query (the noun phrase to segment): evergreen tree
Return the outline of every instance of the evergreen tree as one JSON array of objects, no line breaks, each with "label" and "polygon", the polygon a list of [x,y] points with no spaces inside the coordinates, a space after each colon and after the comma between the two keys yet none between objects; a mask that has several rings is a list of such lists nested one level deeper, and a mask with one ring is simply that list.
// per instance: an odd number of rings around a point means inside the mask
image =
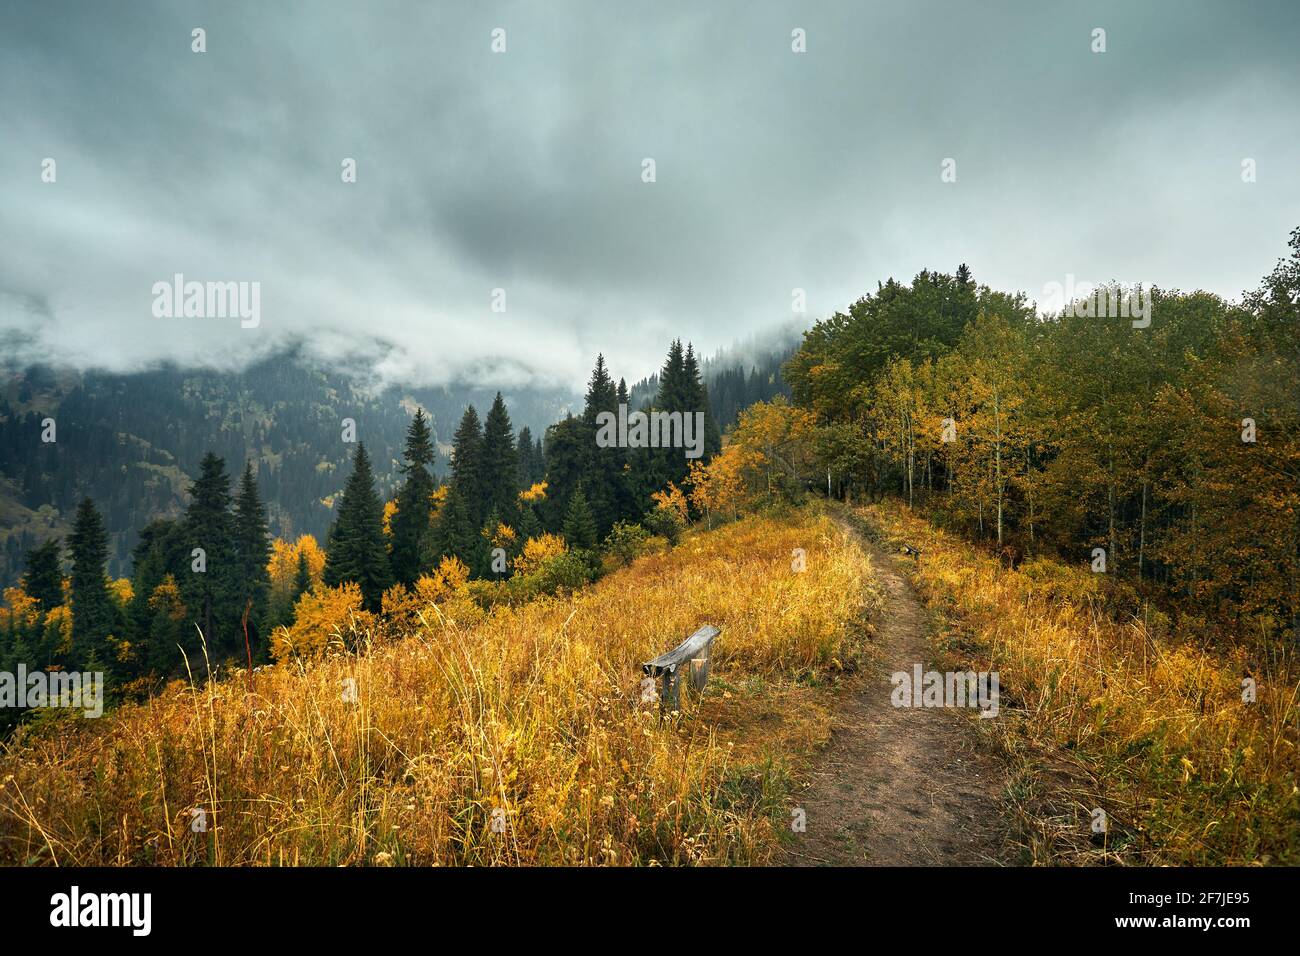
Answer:
[{"label": "evergreen tree", "polygon": [[113,656],[110,652],[108,641],[114,622],[114,612],[109,593],[105,568],[108,552],[108,536],[102,519],[92,500],[84,497],[77,510],[72,531],[68,539],[72,563],[71,578],[71,607],[73,622],[72,659],[62,662],[70,669],[103,669]]},{"label": "evergreen tree", "polygon": [[312,589],[312,579],[306,551],[302,550],[298,552],[297,568],[293,585],[293,594],[294,604],[304,594]]},{"label": "evergreen tree", "polygon": [[582,488],[580,485],[572,495],[564,524],[563,535],[570,548],[577,550],[585,550],[594,548],[597,540],[597,531],[595,521]]},{"label": "evergreen tree", "polygon": [[452,484],[440,514],[437,535],[439,555],[457,557],[473,571],[482,566],[485,543],[471,514],[470,506],[457,486]]},{"label": "evergreen tree", "polygon": [[246,463],[235,505],[234,530],[240,590],[240,614],[248,608],[249,646],[255,656],[262,657],[269,646],[260,630],[267,614],[270,585],[269,562],[271,549],[265,511],[259,497],[256,477],[250,461]]},{"label": "evergreen tree", "polygon": [[502,521],[510,525],[516,524],[519,460],[514,442],[513,428],[502,395],[498,391],[484,423],[481,481],[484,511],[489,514],[495,510]]},{"label": "evergreen tree", "polygon": [[531,429],[525,425],[518,433],[516,447],[518,451],[519,464],[517,485],[519,490],[525,490],[542,478],[536,474],[535,468],[534,449]]},{"label": "evergreen tree", "polygon": [[[179,582],[182,601],[197,620],[206,641],[209,654],[215,656],[235,653],[237,649],[242,650],[242,635],[238,630],[243,608],[240,598],[239,573],[228,476],[222,459],[208,451],[200,465],[200,475],[190,488],[191,501],[184,518],[184,532],[189,551],[189,566],[183,571]],[[195,555],[195,549],[202,549],[202,555]]]},{"label": "evergreen tree", "polygon": [[472,524],[476,527],[480,526],[487,512],[483,496],[484,438],[478,415],[473,405],[468,405],[454,435],[450,482],[451,490],[457,492],[466,508]]},{"label": "evergreen tree", "polygon": [[721,434],[713,415],[707,389],[692,345],[688,343],[683,362],[683,390],[686,396],[686,402],[682,410],[684,415],[704,414],[703,457],[706,461],[721,450]]},{"label": "evergreen tree", "polygon": [[430,546],[429,539],[432,533],[430,503],[435,484],[428,468],[433,462],[434,452],[428,421],[422,409],[418,409],[408,429],[402,470],[406,477],[396,497],[397,512],[391,522],[392,541],[391,558],[393,576],[396,582],[409,586],[419,577]]},{"label": "evergreen tree", "polygon": [[582,419],[569,415],[565,419],[547,428],[546,459],[547,497],[542,510],[542,520],[548,531],[559,531],[563,524],[567,504],[585,475],[591,446],[595,437],[587,430]]},{"label": "evergreen tree", "polygon": [[372,467],[363,443],[359,444],[353,460],[353,471],[345,486],[337,518],[330,530],[323,579],[327,586],[334,587],[345,581],[357,582],[361,590],[365,607],[372,611],[379,611],[383,593],[392,583],[386,543],[382,526],[383,505],[376,491]]},{"label": "evergreen tree", "polygon": [[129,632],[133,642],[146,649],[144,659],[149,667],[158,669],[160,673],[168,673],[181,663],[173,643],[156,652],[151,637],[155,613],[150,603],[154,592],[167,576],[172,576],[172,585],[175,586],[175,575],[188,573],[188,557],[183,529],[180,523],[172,520],[160,519],[148,523],[140,533],[140,539],[133,551],[132,601],[129,611]]},{"label": "evergreen tree", "polygon": [[188,611],[181,598],[180,590],[172,574],[166,574],[155,589],[145,596],[145,605],[149,612],[148,627],[145,640],[147,648],[146,661],[149,670],[160,675],[184,674],[186,659],[190,662],[191,671],[202,654],[202,647]]},{"label": "evergreen tree", "polygon": [[22,579],[22,590],[36,601],[41,610],[46,612],[63,604],[62,581],[62,567],[60,542],[56,539],[50,539],[45,544],[26,551],[25,562],[26,569]]},{"label": "evergreen tree", "polygon": [[621,516],[620,505],[625,496],[623,490],[626,449],[617,445],[602,448],[596,443],[599,432],[598,421],[602,413],[618,414],[618,390],[607,370],[602,355],[598,355],[586,393],[583,420],[584,427],[591,437],[582,467],[582,480],[584,488],[590,492],[588,503],[595,522],[597,537],[603,537]]}]

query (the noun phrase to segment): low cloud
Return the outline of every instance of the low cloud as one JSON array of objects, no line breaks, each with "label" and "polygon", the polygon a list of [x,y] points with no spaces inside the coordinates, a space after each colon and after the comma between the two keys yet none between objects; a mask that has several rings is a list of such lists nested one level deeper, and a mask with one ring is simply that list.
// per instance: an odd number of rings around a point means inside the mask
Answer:
[{"label": "low cloud", "polygon": [[[630,381],[654,369],[670,338],[684,336],[705,353],[790,317],[791,289],[806,289],[809,321],[845,305],[886,277],[969,262],[978,281],[1031,293],[1066,274],[1235,294],[1254,285],[1280,252],[1300,201],[1294,166],[1300,130],[1285,122],[1300,75],[1289,39],[1300,16],[1289,3],[1253,5],[1251,16],[1212,3],[936,5],[725,3],[615,7],[588,3],[337,4],[58,4],[0,11],[0,237],[0,328],[7,362],[34,360],[127,370],[162,361],[232,367],[299,341],[324,361],[416,385],[487,379],[509,387],[581,382],[598,350]],[[262,322],[252,330],[233,320],[153,318],[150,287],[178,273],[200,281],[260,281]],[[1245,156],[1258,160],[1259,181],[1245,186],[1237,173]],[[940,184],[940,160],[957,159],[957,183]],[[1093,27],[1107,28],[1107,53],[1089,51]],[[507,29],[507,53],[490,52],[490,30]],[[807,53],[790,52],[790,29],[807,30]],[[192,28],[207,30],[207,53],[190,51]],[[57,160],[57,183],[40,181],[43,158]],[[356,159],[357,183],[341,182],[343,159]],[[655,158],[657,182],[641,182],[643,158]],[[505,289],[506,311],[492,311],[493,289]]]}]

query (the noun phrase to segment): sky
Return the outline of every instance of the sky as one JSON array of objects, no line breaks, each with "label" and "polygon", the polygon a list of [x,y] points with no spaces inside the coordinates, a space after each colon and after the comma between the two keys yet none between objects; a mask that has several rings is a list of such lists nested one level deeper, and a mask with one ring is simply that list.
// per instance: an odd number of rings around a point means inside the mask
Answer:
[{"label": "sky", "polygon": [[[630,382],[654,370],[676,336],[705,353],[779,324],[810,322],[843,308],[885,279],[967,263],[979,282],[1042,299],[1047,282],[1114,280],[1238,296],[1270,271],[1300,219],[1300,3],[1161,0],[1110,2],[596,2],[124,2],[11,0],[0,10],[0,359],[129,370],[163,361],[231,368],[297,341],[321,357],[408,384],[573,385],[584,380],[598,351]],[[259,283],[257,327],[228,318],[155,316],[155,284],[185,280]],[[803,289],[807,313],[793,311],[793,289]],[[194,52],[194,29],[203,29],[206,52]],[[347,159],[355,160],[356,182],[343,182]]]}]

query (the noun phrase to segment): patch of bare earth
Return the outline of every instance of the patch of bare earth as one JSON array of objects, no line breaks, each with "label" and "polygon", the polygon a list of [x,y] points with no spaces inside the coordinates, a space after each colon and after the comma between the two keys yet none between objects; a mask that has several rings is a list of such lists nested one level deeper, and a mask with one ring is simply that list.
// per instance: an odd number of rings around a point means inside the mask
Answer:
[{"label": "patch of bare earth", "polygon": [[829,743],[819,755],[799,805],[805,812],[806,831],[794,833],[786,862],[795,865],[995,865],[1005,862],[1012,852],[1003,811],[1004,767],[980,738],[970,714],[949,708],[904,708],[892,706],[890,674],[930,660],[926,613],[900,568],[900,560],[859,535],[862,548],[870,555],[887,597],[876,626],[879,669],[856,684],[842,697]]}]

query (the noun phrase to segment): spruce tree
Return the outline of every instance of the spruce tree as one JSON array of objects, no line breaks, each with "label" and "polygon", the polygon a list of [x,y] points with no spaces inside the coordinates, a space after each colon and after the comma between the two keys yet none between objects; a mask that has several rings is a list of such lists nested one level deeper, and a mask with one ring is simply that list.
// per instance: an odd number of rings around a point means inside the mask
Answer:
[{"label": "spruce tree", "polygon": [[152,592],[145,596],[145,605],[149,612],[148,625],[145,638],[147,668],[158,675],[185,674],[188,659],[191,673],[202,655],[202,647],[188,611],[181,599],[180,590],[171,574],[166,574]]},{"label": "spruce tree", "polygon": [[513,526],[516,522],[517,510],[517,480],[519,466],[512,425],[502,395],[498,391],[484,423],[481,478],[483,506],[486,514],[497,513],[501,521]]},{"label": "spruce tree", "polygon": [[241,614],[248,608],[249,645],[254,655],[261,657],[267,648],[264,636],[260,631],[266,616],[270,589],[270,577],[268,565],[271,549],[265,511],[259,497],[256,477],[250,462],[246,462],[238,495],[235,502],[234,531],[240,593],[238,605]]},{"label": "spruce tree", "polygon": [[418,409],[408,429],[404,453],[405,463],[401,468],[406,478],[396,497],[397,511],[391,522],[391,564],[394,581],[410,587],[425,569],[423,563],[429,550],[429,538],[432,532],[430,498],[434,490],[434,481],[428,469],[435,457],[428,421],[422,409]]},{"label": "spruce tree", "polygon": [[49,663],[63,663],[69,669],[103,668],[112,658],[107,641],[114,623],[114,611],[109,594],[105,568],[108,554],[108,536],[102,519],[92,500],[84,497],[77,509],[72,532],[68,539],[72,565],[71,575],[72,649],[70,660]]},{"label": "spruce tree", "polygon": [[683,388],[687,400],[683,408],[683,414],[704,413],[703,459],[706,460],[721,451],[721,442],[720,431],[713,416],[707,388],[703,381],[702,373],[692,346],[688,343],[683,362]]},{"label": "spruce tree", "polygon": [[483,450],[484,438],[478,415],[473,405],[468,405],[454,435],[450,482],[451,490],[457,492],[468,512],[471,523],[476,527],[480,526],[487,512],[483,495]]},{"label": "spruce tree", "polygon": [[547,461],[542,437],[536,437],[534,441],[532,452],[533,464],[534,483],[546,480],[547,474]]},{"label": "spruce tree", "polygon": [[517,484],[518,490],[525,490],[541,478],[535,476],[533,450],[533,442],[531,430],[528,426],[524,426],[518,433],[516,445],[519,463]]},{"label": "spruce tree", "polygon": [[[187,563],[178,580],[182,601],[201,628],[210,656],[233,654],[242,649],[242,633],[237,633],[244,605],[240,602],[239,573],[229,486],[230,480],[225,470],[224,460],[209,451],[201,461],[199,477],[190,488],[191,500],[184,519],[184,534],[188,548],[185,558]],[[202,549],[202,555],[195,555],[195,549]]]},{"label": "spruce tree", "polygon": [[46,612],[63,604],[61,548],[58,539],[50,539],[42,545],[27,551],[25,558],[25,570],[22,580],[22,589],[27,595],[35,600],[42,611]]},{"label": "spruce tree", "polygon": [[570,548],[577,550],[588,550],[594,548],[597,540],[596,524],[581,485],[572,494],[563,529],[563,535]]},{"label": "spruce tree", "polygon": [[301,596],[311,590],[313,582],[305,550],[300,550],[297,559],[297,568],[293,585],[293,599],[295,604]]},{"label": "spruce tree", "polygon": [[[175,587],[175,577],[189,572],[189,562],[183,528],[179,522],[166,519],[153,520],[141,530],[139,540],[133,551],[132,600],[129,612],[129,631],[132,642],[146,649],[144,657],[150,667],[154,667],[156,654],[151,642],[155,612],[151,605],[151,600],[156,588],[170,575]],[[180,660],[173,643],[162,650],[162,655],[170,655],[158,669],[163,673],[169,673]]]},{"label": "spruce tree", "polygon": [[[635,470],[636,454],[635,449],[622,449],[621,465],[616,498],[616,520],[639,519],[644,510],[638,501]],[[618,405],[627,407],[631,412],[631,401],[628,388],[624,379],[620,378],[616,392],[616,401]]]},{"label": "spruce tree", "polygon": [[450,488],[440,514],[437,530],[438,551],[440,556],[456,557],[473,571],[482,567],[484,562],[483,556],[486,551],[486,544],[472,515],[470,506],[457,485],[453,484]]},{"label": "spruce tree", "polygon": [[550,531],[559,531],[562,527],[568,502],[586,473],[594,436],[585,426],[583,419],[569,415],[565,419],[550,426],[547,431],[546,454],[547,463],[546,478],[548,484],[547,495],[542,511],[543,524]]},{"label": "spruce tree", "polygon": [[383,506],[376,491],[372,467],[363,443],[359,445],[353,460],[353,471],[345,486],[337,517],[329,533],[323,581],[327,586],[334,587],[346,581],[355,582],[360,587],[366,610],[379,611],[383,593],[392,583],[386,542],[382,526]]},{"label": "spruce tree", "polygon": [[603,537],[621,516],[620,506],[625,496],[623,490],[626,449],[617,445],[601,448],[596,442],[600,432],[598,421],[602,413],[617,414],[618,390],[607,370],[602,353],[598,355],[586,393],[583,417],[584,426],[591,436],[582,470],[583,487],[589,494],[588,503],[595,522],[597,538]]}]

